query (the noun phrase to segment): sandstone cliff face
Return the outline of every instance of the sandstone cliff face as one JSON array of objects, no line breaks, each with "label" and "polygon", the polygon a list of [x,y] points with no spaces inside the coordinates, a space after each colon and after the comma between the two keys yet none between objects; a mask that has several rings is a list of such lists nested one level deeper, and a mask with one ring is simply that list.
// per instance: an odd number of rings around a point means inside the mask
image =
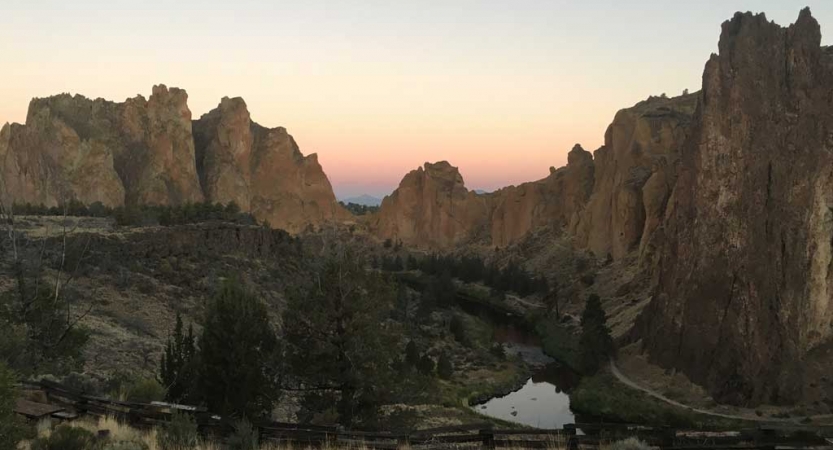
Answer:
[{"label": "sandstone cliff face", "polygon": [[[523,238],[536,228],[550,227],[574,236],[579,247],[591,249],[599,258],[610,256],[618,259],[641,247],[646,255],[653,247],[653,233],[661,224],[666,204],[675,180],[675,168],[679,150],[691,127],[691,118],[699,98],[696,93],[675,98],[653,98],[619,112],[606,133],[606,144],[592,155],[577,144],[568,154],[568,164],[560,169],[550,168],[551,174],[544,179],[504,188],[493,193],[477,196],[467,192],[458,171],[446,163],[438,163],[443,169],[431,165],[408,174],[387,202],[383,202],[374,225],[378,235],[384,238],[398,238],[411,245],[434,247],[445,247],[474,240],[486,240],[493,246],[504,247]],[[451,210],[451,204],[458,211],[453,221],[440,220],[432,214],[436,210]],[[429,186],[427,195],[423,195],[424,186]]]},{"label": "sandstone cliff face", "polygon": [[15,124],[9,126],[2,141],[4,200],[9,201],[38,203],[53,206],[73,198],[88,204],[99,201],[112,207],[126,203],[173,204],[201,201],[203,197],[197,181],[190,116],[187,106],[187,94],[181,90],[155,86],[150,100],[138,97],[119,104],[98,99],[90,100],[82,96],[61,95],[31,101],[25,126]]},{"label": "sandstone cliff face", "polygon": [[535,228],[545,226],[552,226],[565,229],[573,222],[577,220],[578,214],[584,207],[592,191],[594,180],[594,170],[593,157],[578,144],[568,153],[568,165],[557,170],[552,167],[550,176],[538,181],[505,188],[488,195],[492,206],[490,223],[492,245],[503,247],[523,237]]},{"label": "sandstone cliff face", "polygon": [[810,349],[831,337],[833,280],[831,272],[833,233],[833,55],[820,47],[820,31],[817,23],[805,9],[794,25],[783,29],[760,15],[740,14],[723,24],[718,55],[712,55],[704,70],[701,103],[692,133],[683,150],[678,179],[666,213],[660,257],[655,271],[658,281],[655,298],[640,319],[639,334],[652,357],[663,366],[681,369],[692,379],[710,388],[719,400],[751,403],[793,400],[800,397],[802,360]]},{"label": "sandstone cliff face", "polygon": [[197,164],[203,189],[208,201],[227,203],[234,200],[245,211],[251,211],[258,220],[268,220],[271,225],[297,233],[307,226],[331,220],[347,220],[350,214],[338,204],[329,181],[315,155],[303,156],[293,138],[282,128],[267,129],[251,121],[245,102],[239,98],[224,98],[216,109],[206,114],[194,123],[194,136],[197,148]]},{"label": "sandstone cliff face", "polygon": [[467,190],[458,169],[443,161],[433,164],[427,163],[422,167],[407,174],[394,192],[383,200],[378,214],[373,225],[378,235],[385,239],[399,240],[410,245],[437,247],[446,247],[466,241],[484,230],[487,225],[488,207],[486,198]]},{"label": "sandstone cliff face", "polygon": [[109,206],[132,204],[175,205],[206,200],[225,203],[235,201],[243,210],[252,212],[256,218],[293,232],[331,220],[348,220],[350,215],[336,201],[332,188],[315,155],[303,156],[292,138],[283,128],[267,129],[251,122],[244,100],[224,98],[219,107],[192,123],[185,90],[155,85],[149,100],[140,96],[118,103],[65,94],[31,101],[25,125],[8,124],[0,130],[0,199],[5,203],[28,203],[55,206],[73,199],[89,204],[99,202]]},{"label": "sandstone cliff face", "polygon": [[596,175],[591,199],[574,224],[571,231],[580,247],[587,248],[599,257],[610,255],[613,259],[619,259],[650,242],[653,231],[659,226],[675,177],[674,168],[681,145],[687,137],[698,96],[692,94],[670,99],[653,97],[630,108],[619,111],[605,134],[605,144],[594,153]]}]

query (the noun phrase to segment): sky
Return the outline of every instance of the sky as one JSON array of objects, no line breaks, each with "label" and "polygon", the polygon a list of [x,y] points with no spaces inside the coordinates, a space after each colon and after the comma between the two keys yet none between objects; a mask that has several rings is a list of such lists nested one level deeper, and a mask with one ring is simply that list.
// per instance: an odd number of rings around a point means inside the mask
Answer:
[{"label": "sky", "polygon": [[141,94],[148,97],[154,83],[185,88],[194,119],[215,107],[224,96],[245,98],[253,120],[267,127],[283,126],[293,135],[304,154],[316,153],[339,198],[363,194],[383,196],[395,188],[404,174],[428,161],[446,160],[459,167],[468,188],[488,190],[546,177],[550,166],[564,166],[567,152],[577,143],[592,151],[602,145],[604,132],[616,112],[652,95],[699,90],[704,63],[717,48],[721,23],[738,11],[766,12],[768,18],[784,26],[794,22],[801,8],[809,5],[822,27],[823,45],[833,44],[833,0],[818,0],[586,1],[476,0],[363,1],[143,0],[1,0],[3,21],[0,31],[0,122],[24,122],[29,99],[66,92],[118,101]]}]

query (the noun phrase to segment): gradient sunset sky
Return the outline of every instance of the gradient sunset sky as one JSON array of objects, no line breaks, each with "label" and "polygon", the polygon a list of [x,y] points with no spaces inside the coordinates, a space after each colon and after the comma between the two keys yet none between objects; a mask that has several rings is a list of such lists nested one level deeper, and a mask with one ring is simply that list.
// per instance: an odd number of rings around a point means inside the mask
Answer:
[{"label": "gradient sunset sky", "polygon": [[29,99],[67,92],[119,101],[140,94],[149,96],[152,85],[161,83],[186,89],[194,119],[216,106],[223,95],[244,97],[254,120],[267,127],[285,126],[306,154],[316,152],[339,197],[366,193],[379,196],[389,193],[406,173],[427,161],[446,160],[459,167],[469,188],[487,190],[545,177],[550,166],[562,166],[573,143],[592,151],[602,144],[604,131],[617,110],[655,94],[679,95],[684,89],[699,90],[704,63],[716,49],[721,26],[736,10],[762,12],[782,26],[794,22],[801,8],[809,5],[822,27],[824,45],[833,43],[833,0],[702,1],[432,1],[222,1],[98,0],[90,1],[4,0],[0,35],[0,122],[24,122]]}]

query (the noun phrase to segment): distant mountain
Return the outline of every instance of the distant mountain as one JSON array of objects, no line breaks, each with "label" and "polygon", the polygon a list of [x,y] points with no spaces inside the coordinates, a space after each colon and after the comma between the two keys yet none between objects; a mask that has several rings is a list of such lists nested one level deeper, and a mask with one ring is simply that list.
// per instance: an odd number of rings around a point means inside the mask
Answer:
[{"label": "distant mountain", "polygon": [[381,206],[382,199],[365,194],[357,197],[344,198],[340,200],[345,204],[352,203],[365,206]]}]

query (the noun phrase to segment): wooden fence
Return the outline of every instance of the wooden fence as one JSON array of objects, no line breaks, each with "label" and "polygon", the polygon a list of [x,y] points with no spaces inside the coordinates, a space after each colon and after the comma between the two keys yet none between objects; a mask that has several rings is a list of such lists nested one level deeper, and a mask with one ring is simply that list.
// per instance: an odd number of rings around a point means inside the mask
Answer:
[{"label": "wooden fence", "polygon": [[[581,423],[565,425],[562,429],[508,429],[494,428],[492,424],[484,423],[399,432],[348,430],[333,427],[272,421],[254,424],[262,441],[319,447],[327,444],[339,446],[386,450],[417,446],[430,448],[479,447],[488,449],[503,448],[560,448],[564,449],[595,448],[629,437],[636,437],[654,447],[677,450],[734,450],[790,448],[833,448],[833,427],[787,426],[770,426],[738,430],[683,430],[670,428],[608,423]],[[150,404],[124,402],[83,394],[57,383],[43,380],[35,383],[25,382],[24,387],[44,392],[49,404],[65,408],[62,415],[52,415],[59,418],[89,415],[114,417],[141,429],[161,425],[169,421],[174,411],[184,412],[193,416],[202,434],[222,437],[232,432],[232,425],[204,408],[155,402]]]}]

